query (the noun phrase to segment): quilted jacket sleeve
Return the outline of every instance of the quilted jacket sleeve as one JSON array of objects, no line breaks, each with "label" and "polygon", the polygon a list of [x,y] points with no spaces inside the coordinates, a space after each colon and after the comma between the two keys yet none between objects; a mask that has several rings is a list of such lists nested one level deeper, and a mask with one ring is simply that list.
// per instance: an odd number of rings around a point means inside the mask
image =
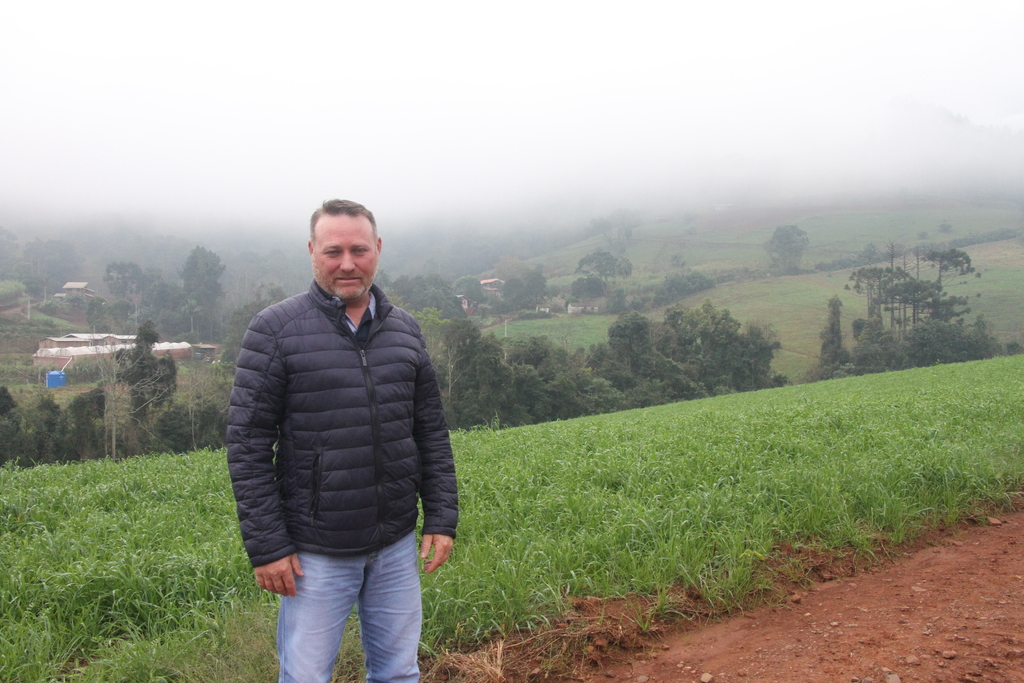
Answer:
[{"label": "quilted jacket sleeve", "polygon": [[422,470],[422,482],[420,494],[424,512],[423,534],[443,534],[455,538],[458,515],[458,497],[454,462],[448,428],[444,413],[435,372],[425,349],[422,343],[421,362],[416,384],[413,435],[419,450]]},{"label": "quilted jacket sleeve", "polygon": [[227,444],[228,463],[244,545],[254,567],[262,566],[296,552],[286,528],[275,464],[275,446],[279,438],[279,426],[283,415],[286,375],[276,339],[271,327],[260,315],[251,322],[243,338],[236,364],[235,382],[231,395],[228,419]]}]

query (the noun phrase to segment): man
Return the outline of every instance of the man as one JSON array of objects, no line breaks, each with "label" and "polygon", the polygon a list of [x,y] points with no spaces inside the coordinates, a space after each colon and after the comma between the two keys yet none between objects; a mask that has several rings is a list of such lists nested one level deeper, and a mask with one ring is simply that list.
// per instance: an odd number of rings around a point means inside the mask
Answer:
[{"label": "man", "polygon": [[348,614],[357,603],[368,681],[416,681],[421,609],[415,538],[418,499],[423,503],[424,519],[419,556],[428,574],[443,564],[451,553],[458,513],[454,464],[437,382],[416,319],[391,304],[374,282],[382,244],[372,212],[352,201],[329,200],[311,216],[309,244],[314,280],[308,291],[265,309],[251,321],[239,351],[229,413],[228,460],[244,542],[260,587],[282,595],[277,634],[281,683],[329,682]]}]

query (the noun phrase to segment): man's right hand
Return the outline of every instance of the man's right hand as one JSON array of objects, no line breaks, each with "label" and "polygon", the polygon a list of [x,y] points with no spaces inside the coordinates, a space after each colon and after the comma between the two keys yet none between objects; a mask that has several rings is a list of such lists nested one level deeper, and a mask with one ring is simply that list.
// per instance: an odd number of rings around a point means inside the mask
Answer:
[{"label": "man's right hand", "polygon": [[259,586],[264,589],[285,596],[293,597],[296,595],[295,576],[304,576],[301,567],[297,554],[292,554],[269,564],[256,567],[254,571]]}]

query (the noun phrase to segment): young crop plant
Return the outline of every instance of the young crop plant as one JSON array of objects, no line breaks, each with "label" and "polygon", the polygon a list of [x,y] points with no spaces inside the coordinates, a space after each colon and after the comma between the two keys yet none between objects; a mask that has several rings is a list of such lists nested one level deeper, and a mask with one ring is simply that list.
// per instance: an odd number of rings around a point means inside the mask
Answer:
[{"label": "young crop plant", "polygon": [[[672,591],[697,595],[719,610],[747,603],[763,584],[763,564],[787,559],[782,547],[810,546],[870,552],[880,540],[899,543],[936,524],[948,524],[1010,502],[1024,482],[1024,356],[1015,356],[773,389],[514,429],[477,429],[453,434],[462,513],[455,553],[443,569],[423,578],[425,652],[435,654],[558,622],[574,598],[635,596],[669,614]],[[232,682],[273,677],[273,596],[259,592],[241,544],[222,450],[0,471],[0,682],[164,680]]]}]

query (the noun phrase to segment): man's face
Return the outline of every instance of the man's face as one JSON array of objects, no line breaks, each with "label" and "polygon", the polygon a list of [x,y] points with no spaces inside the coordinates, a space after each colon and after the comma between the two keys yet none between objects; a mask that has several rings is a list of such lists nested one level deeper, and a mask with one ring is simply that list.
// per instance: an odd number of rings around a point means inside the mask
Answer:
[{"label": "man's face", "polygon": [[365,216],[322,215],[315,225],[314,238],[308,245],[311,257],[314,277],[318,284],[328,293],[339,298],[347,304],[358,303],[368,299],[368,292],[377,271],[382,242],[379,237],[375,239],[370,221]]}]

